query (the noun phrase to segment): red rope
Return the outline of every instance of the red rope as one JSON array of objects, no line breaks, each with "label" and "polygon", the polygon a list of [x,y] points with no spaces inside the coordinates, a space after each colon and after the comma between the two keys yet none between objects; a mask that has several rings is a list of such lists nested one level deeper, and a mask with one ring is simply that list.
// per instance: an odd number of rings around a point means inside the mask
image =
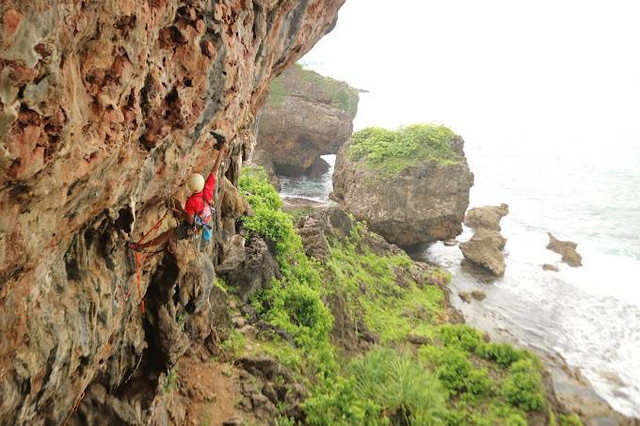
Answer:
[{"label": "red rope", "polygon": [[167,210],[161,219],[145,234],[142,237],[139,241],[138,244],[141,244],[147,237],[150,234],[159,227],[169,213],[169,210]]},{"label": "red rope", "polygon": [[[138,252],[135,253],[136,280],[138,295],[141,302],[140,308],[143,315],[145,314],[146,309],[144,300],[142,296],[141,285],[141,268],[147,258],[163,251],[162,249],[158,251],[142,255]],[[83,390],[75,400],[74,405],[66,417],[63,425],[66,426],[70,420],[72,415],[76,412],[85,395],[86,388],[90,382],[87,379],[87,383],[84,383]],[[141,244],[154,230],[158,229],[161,224],[169,213],[169,209],[163,216],[147,233],[143,235],[138,244]],[[127,300],[131,293],[131,288],[125,293],[121,287],[120,290],[123,294],[123,300],[122,302]],[[103,358],[109,345],[107,343],[98,354],[98,358]],[[119,306],[117,313],[117,317],[123,312]],[[110,331],[108,335],[112,336],[112,331]],[[118,321],[114,321],[116,324]]]},{"label": "red rope", "polygon": [[136,276],[136,281],[138,294],[140,301],[140,307],[142,315],[144,315],[146,310],[145,308],[145,304],[144,300],[142,296],[141,287],[140,280],[141,282],[141,268],[142,264],[146,259],[146,255],[142,261],[140,259],[140,255],[137,251],[135,254]]},{"label": "red rope", "polygon": [[[142,293],[141,286],[141,269],[144,263],[149,256],[160,253],[162,250],[150,254],[146,254],[142,255],[136,251],[135,254],[136,283],[138,295],[140,300],[140,306],[141,312],[144,316],[146,309],[145,304]],[[169,213],[169,210],[167,210],[160,220],[154,224],[152,228],[146,233],[142,237],[136,244],[142,244],[145,239],[154,231],[159,228],[162,223]],[[127,299],[131,291],[128,291],[126,295]]]}]

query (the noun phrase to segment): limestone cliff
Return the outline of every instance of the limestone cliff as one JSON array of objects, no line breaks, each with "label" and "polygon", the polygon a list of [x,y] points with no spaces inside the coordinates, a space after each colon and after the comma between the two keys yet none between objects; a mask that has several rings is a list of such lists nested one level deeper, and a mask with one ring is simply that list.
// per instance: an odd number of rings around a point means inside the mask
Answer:
[{"label": "limestone cliff", "polygon": [[[224,327],[226,318],[218,318],[214,304],[225,301],[213,285],[213,267],[210,257],[183,242],[177,256],[161,255],[146,259],[137,288],[134,261],[126,256],[123,243],[148,231],[166,211],[160,202],[177,193],[180,185],[191,171],[202,170],[216,157],[207,133],[214,128],[231,141],[231,160],[224,166],[225,182],[220,191],[225,203],[217,218],[223,225],[217,239],[233,233],[234,215],[242,209],[232,200],[241,164],[252,149],[255,115],[266,98],[270,79],[298,59],[335,24],[336,14],[344,0],[226,0],[222,1],[188,0],[29,1],[7,0],[0,4],[0,273],[0,424],[59,424],[68,421],[134,423],[169,421],[157,388],[162,388],[162,375],[186,350],[192,340],[212,342],[213,325]],[[147,298],[147,314],[140,315],[140,296]],[[178,324],[177,318],[189,312],[188,324]]]},{"label": "limestone cliff", "polygon": [[298,176],[303,175],[318,176],[328,170],[328,164],[318,156],[326,154],[335,154],[339,148],[351,135],[358,102],[358,91],[343,83],[297,66],[288,69],[272,82],[269,97],[260,114],[257,147],[269,153],[277,174],[288,176]]}]

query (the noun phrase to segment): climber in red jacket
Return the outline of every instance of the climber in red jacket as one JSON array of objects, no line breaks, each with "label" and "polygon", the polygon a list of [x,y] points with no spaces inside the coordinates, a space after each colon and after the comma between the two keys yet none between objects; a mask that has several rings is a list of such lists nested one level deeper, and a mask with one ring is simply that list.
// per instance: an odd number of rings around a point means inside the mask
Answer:
[{"label": "climber in red jacket", "polygon": [[173,200],[171,209],[182,218],[180,225],[176,227],[172,228],[146,243],[141,243],[131,242],[127,244],[132,250],[141,251],[148,247],[162,244],[168,241],[175,243],[175,241],[185,239],[194,234],[199,226],[203,228],[203,238],[208,241],[210,237],[211,226],[209,224],[212,212],[209,205],[213,203],[213,197],[216,184],[217,174],[222,158],[226,156],[227,151],[226,138],[222,135],[212,131],[211,134],[216,140],[219,153],[215,161],[213,169],[205,181],[202,175],[198,173],[193,173],[187,181],[187,186],[191,194],[186,201],[184,209],[182,209],[178,202]]}]

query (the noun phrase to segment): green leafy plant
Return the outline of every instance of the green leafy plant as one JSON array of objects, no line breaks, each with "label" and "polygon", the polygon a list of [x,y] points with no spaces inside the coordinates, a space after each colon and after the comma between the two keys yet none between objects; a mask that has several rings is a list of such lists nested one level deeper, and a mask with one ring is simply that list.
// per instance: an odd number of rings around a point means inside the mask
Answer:
[{"label": "green leafy plant", "polygon": [[483,358],[495,361],[499,364],[507,367],[519,360],[523,357],[522,351],[517,350],[508,344],[486,343],[482,343],[476,349],[476,354]]},{"label": "green leafy plant", "polygon": [[560,426],[582,426],[583,424],[579,417],[575,414],[568,415],[566,414],[561,414],[560,417]]},{"label": "green leafy plant", "polygon": [[246,345],[245,337],[241,333],[236,330],[231,330],[228,337],[221,344],[222,348],[227,352],[231,354],[236,358],[240,357],[243,353]]},{"label": "green leafy plant", "polygon": [[463,324],[459,324],[455,325],[451,324],[446,324],[439,327],[439,335],[446,347],[452,347],[460,349],[467,352],[473,350],[482,343],[482,333],[478,330]]},{"label": "green leafy plant", "polygon": [[375,127],[366,128],[353,134],[347,153],[349,158],[354,161],[363,160],[368,167],[388,176],[397,174],[417,163],[431,161],[443,165],[457,164],[460,160],[459,154],[453,149],[452,144],[455,134],[447,127],[428,124],[418,124],[410,126],[402,127],[396,131]]},{"label": "green leafy plant", "polygon": [[446,395],[437,379],[432,375],[418,362],[410,356],[398,353],[390,349],[377,348],[354,360],[347,366],[348,378],[339,380],[325,393],[307,402],[306,407],[308,423],[317,425],[350,424],[417,424],[426,425],[443,423],[446,413]]},{"label": "green leafy plant", "polygon": [[513,363],[509,370],[509,374],[502,383],[502,392],[506,400],[514,406],[527,411],[540,410],[544,409],[545,398],[541,375],[539,371],[539,366],[531,359],[525,359]]},{"label": "green leafy plant", "polygon": [[163,387],[163,394],[168,393],[178,388],[178,374],[175,366],[167,371]]}]

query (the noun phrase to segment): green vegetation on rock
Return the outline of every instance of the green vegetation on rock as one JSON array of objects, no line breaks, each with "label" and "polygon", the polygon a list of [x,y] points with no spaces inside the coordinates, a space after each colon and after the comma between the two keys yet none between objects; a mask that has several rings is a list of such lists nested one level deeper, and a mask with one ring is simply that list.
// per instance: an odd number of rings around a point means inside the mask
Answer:
[{"label": "green vegetation on rock", "polygon": [[[293,344],[276,336],[261,336],[251,343],[252,353],[273,356],[296,374],[296,380],[310,391],[309,397],[302,405],[308,425],[378,425],[401,424],[430,425],[527,425],[527,411],[551,412],[542,382],[541,363],[532,353],[503,344],[486,343],[481,332],[469,326],[448,324],[444,290],[449,274],[436,268],[414,264],[403,252],[380,248],[379,238],[370,233],[363,224],[355,222],[347,236],[340,238],[327,236],[330,249],[328,257],[322,263],[307,256],[289,215],[282,212],[278,194],[267,182],[266,174],[261,170],[244,168],[239,187],[247,197],[255,214],[245,220],[245,228],[275,243],[277,258],[283,277],[273,282],[270,289],[259,292],[252,301],[261,319],[287,331],[293,338]],[[333,298],[342,300],[349,315],[375,335],[378,343],[358,355],[337,348],[329,335],[335,321],[325,302]],[[244,347],[244,342],[232,336],[227,343],[229,351],[235,352]],[[279,424],[294,424],[281,411]],[[567,416],[559,418],[567,425],[570,420]]]},{"label": "green vegetation on rock", "polygon": [[353,118],[356,114],[359,96],[357,90],[351,87],[346,83],[319,74],[313,71],[304,69],[300,64],[290,68],[271,81],[268,102],[273,105],[281,105],[289,96],[298,96],[310,101],[315,101],[330,104],[343,111]]},{"label": "green vegetation on rock", "polygon": [[431,161],[444,165],[451,165],[460,162],[460,156],[452,147],[451,143],[456,136],[454,132],[444,126],[427,124],[418,124],[402,127],[396,131],[389,130],[377,127],[370,127],[359,131],[353,134],[347,153],[349,159],[353,161],[364,161],[369,168],[381,172],[385,175],[395,175],[416,164]]}]

